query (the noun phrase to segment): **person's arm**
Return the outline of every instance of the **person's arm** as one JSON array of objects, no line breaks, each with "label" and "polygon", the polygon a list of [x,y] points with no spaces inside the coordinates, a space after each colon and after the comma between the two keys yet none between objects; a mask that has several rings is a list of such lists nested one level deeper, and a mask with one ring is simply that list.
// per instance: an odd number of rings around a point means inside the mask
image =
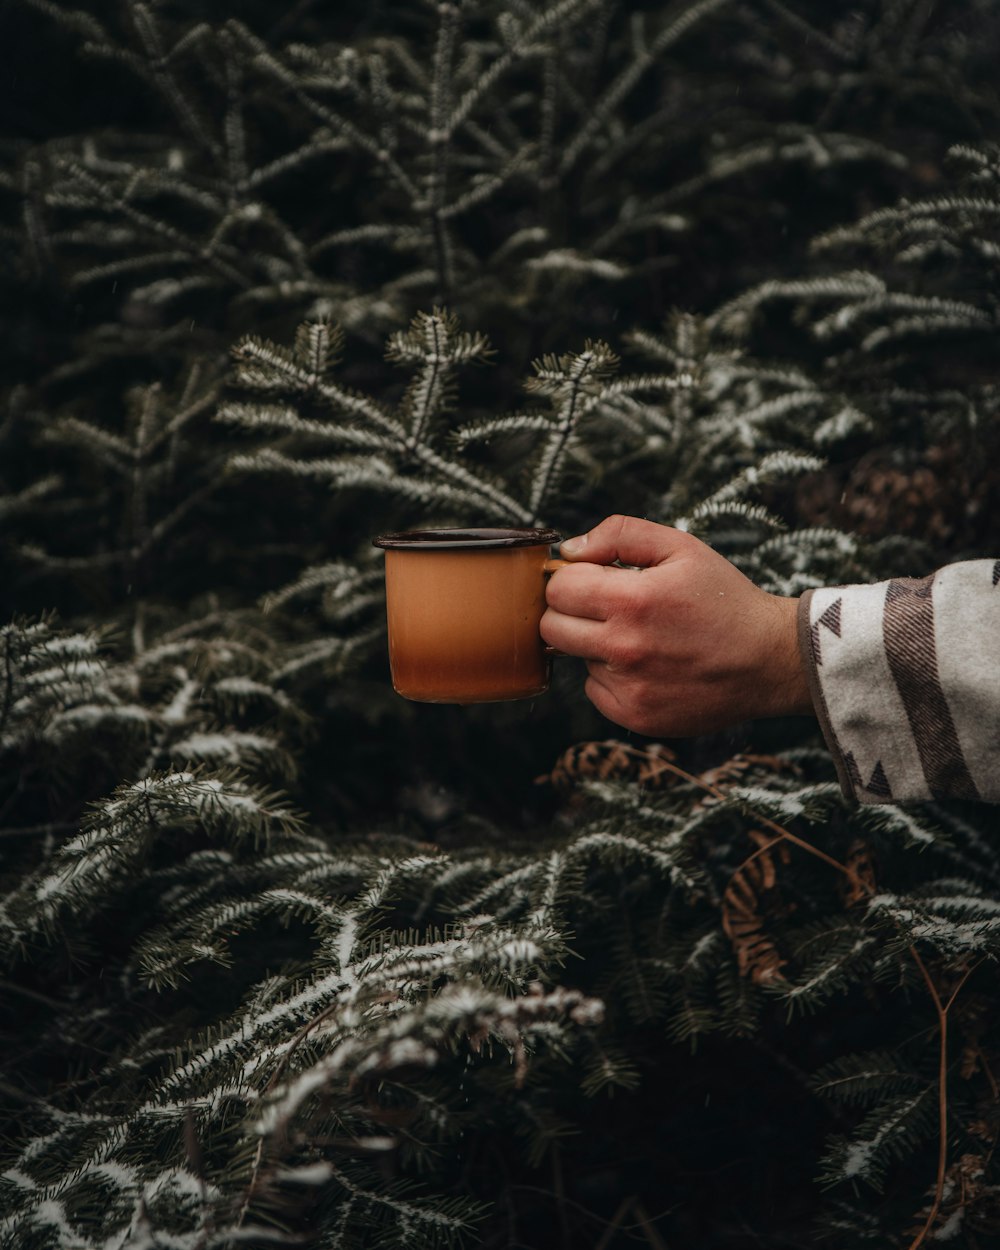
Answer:
[{"label": "person's arm", "polygon": [[652,737],[681,737],[719,729],[750,718],[816,713],[847,796],[864,804],[914,799],[975,797],[1000,800],[1000,561],[975,561],[949,566],[921,582],[901,581],[809,591],[801,600],[771,595],[757,587],[722,556],[689,534],[633,517],[614,516],[561,548],[572,564],[551,577],[541,634],[551,646],[587,660],[586,692],[600,712],[622,726]]}]

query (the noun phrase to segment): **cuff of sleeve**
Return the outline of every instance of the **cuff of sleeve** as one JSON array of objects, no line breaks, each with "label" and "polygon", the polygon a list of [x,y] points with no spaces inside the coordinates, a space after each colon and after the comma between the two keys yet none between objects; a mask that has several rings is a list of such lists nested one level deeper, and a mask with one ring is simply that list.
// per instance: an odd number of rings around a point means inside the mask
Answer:
[{"label": "cuff of sleeve", "polygon": [[[930,594],[932,578],[916,580],[896,579],[873,584],[818,588],[810,593],[803,606],[806,655],[818,714],[846,796],[861,804],[881,804],[959,795],[950,785],[931,788],[924,769],[924,755],[937,753],[943,719],[935,713],[928,718],[921,709],[937,686],[932,653]],[[907,609],[899,620],[901,605]]]},{"label": "cuff of sleeve", "polygon": [[799,649],[814,709],[827,747],[832,757],[842,791],[849,803],[856,806],[859,801],[847,764],[834,731],[818,670],[818,658],[814,645],[814,634],[811,622],[810,607],[814,591],[810,589],[803,593],[799,600],[797,618],[797,632]]},{"label": "cuff of sleeve", "polygon": [[800,600],[798,622],[799,645],[814,706],[846,796],[863,805],[949,799],[1000,801],[1000,667],[995,663],[997,638],[1000,634],[1000,560],[980,559],[952,564],[922,578],[896,578],[871,585],[825,587],[806,592]]}]

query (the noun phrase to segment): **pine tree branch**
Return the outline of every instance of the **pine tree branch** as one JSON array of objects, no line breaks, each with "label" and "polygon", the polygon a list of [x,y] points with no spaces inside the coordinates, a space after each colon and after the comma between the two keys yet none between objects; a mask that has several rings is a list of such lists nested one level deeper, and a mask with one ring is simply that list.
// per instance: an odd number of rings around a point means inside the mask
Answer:
[{"label": "pine tree branch", "polygon": [[493,61],[475,84],[463,94],[449,115],[444,131],[447,140],[462,126],[481,100],[513,66],[537,47],[539,39],[554,28],[558,28],[583,13],[601,6],[603,0],[558,0],[548,9],[535,17],[504,52]]},{"label": "pine tree branch", "polygon": [[224,138],[228,186],[230,190],[230,205],[236,193],[242,193],[248,184],[249,173],[246,148],[246,137],[243,113],[243,79],[229,32],[224,32],[220,42],[225,59],[226,107],[222,130]]},{"label": "pine tree branch", "polygon": [[345,137],[327,137],[323,131],[317,131],[314,137],[297,150],[283,155],[253,169],[246,177],[245,184],[246,191],[255,192],[267,186],[270,182],[298,169],[309,162],[333,154],[342,154],[351,148],[350,140]]},{"label": "pine tree branch", "polygon": [[137,209],[121,194],[105,186],[81,165],[75,162],[67,162],[67,169],[86,190],[92,199],[102,206],[120,214],[145,234],[165,239],[197,261],[202,261],[233,285],[241,289],[249,286],[249,279],[238,269],[217,253],[205,250],[200,243],[165,222],[160,221]]},{"label": "pine tree branch", "polygon": [[155,18],[148,5],[140,0],[127,0],[127,10],[147,56],[146,67],[152,81],[183,127],[197,144],[215,160],[221,160],[223,156],[221,145],[210,133],[192,105],[188,94],[183,90],[170,70],[170,59],[163,45]]},{"label": "pine tree branch", "polygon": [[[0,827],[0,838],[36,837],[74,831],[78,828],[78,822],[68,821],[66,822],[53,822],[17,827]],[[2,725],[0,725],[0,732],[2,732]]]},{"label": "pine tree branch", "polygon": [[539,520],[551,489],[561,468],[565,452],[574,436],[581,416],[603,400],[603,390],[594,393],[593,387],[618,365],[617,359],[603,343],[588,343],[583,352],[558,364],[547,359],[536,365],[535,377],[530,382],[532,389],[553,390],[558,400],[558,410],[550,435],[546,440],[533,473],[528,506],[532,525]]},{"label": "pine tree branch", "polygon": [[442,0],[437,4],[438,18],[437,37],[433,54],[429,108],[429,128],[426,136],[431,162],[425,185],[425,200],[430,216],[430,230],[435,242],[439,288],[445,301],[449,300],[452,278],[442,216],[447,198],[449,151],[447,121],[451,108],[452,63],[458,31],[459,6],[448,0]]},{"label": "pine tree branch", "polygon": [[799,34],[804,36],[808,42],[819,45],[839,61],[845,64],[855,63],[857,58],[855,51],[845,47],[834,38],[810,23],[800,15],[791,10],[780,0],[763,0],[763,5]]},{"label": "pine tree branch", "polygon": [[372,158],[398,186],[411,202],[420,201],[421,191],[397,160],[374,139],[363,132],[345,117],[315,99],[297,80],[296,75],[279,60],[258,37],[236,19],[230,19],[226,26],[252,55],[256,64],[287,88],[305,109],[331,129],[334,133],[343,135]]},{"label": "pine tree branch", "polygon": [[525,145],[511,155],[500,170],[495,175],[484,175],[474,181],[470,189],[440,208],[438,216],[442,222],[448,222],[489,201],[519,172],[531,165],[534,149],[529,145]]},{"label": "pine tree branch", "polygon": [[433,415],[441,410],[446,386],[446,368],[449,363],[445,349],[447,330],[440,317],[432,316],[423,320],[422,326],[424,339],[423,367],[408,392],[407,403],[411,410],[409,441],[414,445],[423,443]]},{"label": "pine tree branch", "polygon": [[560,179],[564,179],[577,162],[585,149],[593,142],[598,132],[608,125],[609,120],[645,74],[671,46],[679,40],[694,25],[703,18],[724,7],[731,0],[696,0],[686,10],[665,25],[649,47],[633,58],[631,62],[602,94],[591,109],[591,115],[565,149],[558,170]]}]

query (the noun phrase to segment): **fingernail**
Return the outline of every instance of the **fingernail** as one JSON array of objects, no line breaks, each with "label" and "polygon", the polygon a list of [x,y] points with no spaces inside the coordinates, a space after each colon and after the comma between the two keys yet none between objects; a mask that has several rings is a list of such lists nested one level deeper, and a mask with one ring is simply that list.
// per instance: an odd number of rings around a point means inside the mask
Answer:
[{"label": "fingernail", "polygon": [[579,536],[573,537],[562,542],[560,548],[562,555],[570,557],[582,553],[588,541],[588,535],[584,534]]}]

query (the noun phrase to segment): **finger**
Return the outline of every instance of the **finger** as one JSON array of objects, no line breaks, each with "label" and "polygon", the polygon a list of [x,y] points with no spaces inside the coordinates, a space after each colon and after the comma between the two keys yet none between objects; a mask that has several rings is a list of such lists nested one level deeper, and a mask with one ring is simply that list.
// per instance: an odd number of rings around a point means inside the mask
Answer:
[{"label": "finger", "polygon": [[584,561],[605,565],[617,560],[627,564],[645,567],[661,564],[675,557],[697,540],[675,529],[635,517],[616,515],[607,518],[586,534],[566,540],[561,546],[561,553],[566,559]]},{"label": "finger", "polygon": [[603,626],[600,622],[558,612],[550,607],[542,616],[539,629],[544,641],[565,654],[591,660],[601,660],[603,656]]},{"label": "finger", "polygon": [[[565,614],[597,621],[607,621],[613,613],[613,605],[616,588],[614,581],[628,571],[596,564],[583,563],[562,568],[549,579],[546,588],[546,598],[549,606]],[[619,582],[617,590],[622,590]]]},{"label": "finger", "polygon": [[617,725],[625,725],[627,720],[627,712],[612,687],[601,681],[598,675],[601,666],[588,664],[588,677],[585,683],[584,692],[600,713]]}]

